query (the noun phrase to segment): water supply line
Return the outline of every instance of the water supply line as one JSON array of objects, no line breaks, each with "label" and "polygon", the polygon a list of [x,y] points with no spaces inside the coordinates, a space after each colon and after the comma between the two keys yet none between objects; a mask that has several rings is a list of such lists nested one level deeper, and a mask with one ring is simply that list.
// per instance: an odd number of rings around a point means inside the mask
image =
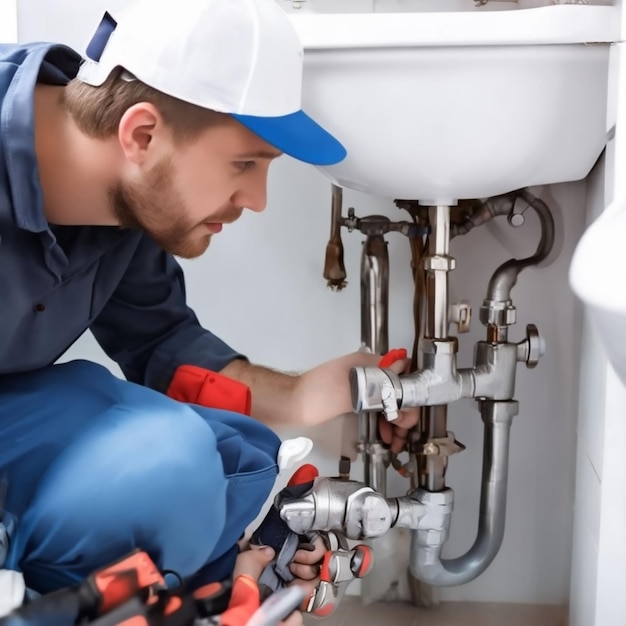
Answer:
[{"label": "water supply line", "polygon": [[525,188],[513,194],[513,207],[517,198],[524,201],[536,212],[541,224],[541,236],[535,254],[520,260],[512,259],[502,264],[493,274],[488,284],[487,295],[481,308],[481,322],[487,326],[490,331],[489,340],[497,342],[506,342],[508,337],[508,326],[515,322],[515,311],[511,299],[511,292],[517,281],[518,276],[523,269],[536,265],[544,261],[550,253],[554,244],[555,234],[554,220],[549,208],[543,201],[532,194]]}]

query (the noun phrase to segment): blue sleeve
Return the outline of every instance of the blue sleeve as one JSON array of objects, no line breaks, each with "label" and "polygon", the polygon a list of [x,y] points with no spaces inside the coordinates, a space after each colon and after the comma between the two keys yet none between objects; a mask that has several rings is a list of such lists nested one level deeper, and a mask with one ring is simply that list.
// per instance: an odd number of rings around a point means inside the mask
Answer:
[{"label": "blue sleeve", "polygon": [[108,356],[118,363],[128,380],[166,392],[177,368],[181,365],[194,365],[218,372],[234,359],[244,357],[206,329],[202,328],[193,311],[187,306],[183,270],[172,256],[164,252],[146,236],[143,236],[122,279],[109,300],[91,326],[94,336]]}]

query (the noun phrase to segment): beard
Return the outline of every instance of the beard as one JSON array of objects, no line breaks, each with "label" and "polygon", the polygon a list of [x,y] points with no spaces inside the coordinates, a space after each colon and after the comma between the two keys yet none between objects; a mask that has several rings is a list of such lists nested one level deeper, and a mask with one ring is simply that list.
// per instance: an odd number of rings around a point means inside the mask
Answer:
[{"label": "beard", "polygon": [[[112,211],[120,227],[125,229],[142,230],[165,251],[173,255],[187,259],[195,258],[206,252],[211,240],[211,233],[207,232],[202,223],[194,223],[186,218],[185,204],[180,194],[176,191],[173,181],[171,161],[165,160],[155,165],[146,175],[145,181],[138,183],[128,183],[120,182],[109,190],[109,200]],[[232,222],[241,215],[242,210],[232,207],[212,216],[216,222]]]}]

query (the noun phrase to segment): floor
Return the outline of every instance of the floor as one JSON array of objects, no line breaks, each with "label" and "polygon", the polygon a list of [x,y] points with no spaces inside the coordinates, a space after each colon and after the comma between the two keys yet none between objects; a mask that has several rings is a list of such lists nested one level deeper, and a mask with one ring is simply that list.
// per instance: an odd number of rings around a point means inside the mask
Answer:
[{"label": "floor", "polygon": [[357,597],[346,597],[335,614],[327,619],[323,620],[312,618],[305,618],[306,626],[379,626],[391,624],[395,626],[567,626],[567,607],[509,604],[452,602],[443,604],[435,609],[419,609],[407,604],[388,604],[382,603],[364,606]]}]

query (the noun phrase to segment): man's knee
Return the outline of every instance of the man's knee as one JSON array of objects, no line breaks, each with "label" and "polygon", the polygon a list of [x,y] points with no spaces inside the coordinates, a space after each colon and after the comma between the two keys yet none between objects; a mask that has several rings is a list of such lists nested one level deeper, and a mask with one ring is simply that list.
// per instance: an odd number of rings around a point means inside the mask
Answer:
[{"label": "man's knee", "polygon": [[70,568],[78,578],[135,548],[146,549],[161,567],[174,570],[183,576],[190,575],[206,562],[223,530],[226,516],[226,482],[212,429],[195,412],[183,405],[169,409],[158,405],[142,407],[113,406],[69,445],[43,477],[31,506],[19,524],[17,535],[24,547],[24,561]]}]

